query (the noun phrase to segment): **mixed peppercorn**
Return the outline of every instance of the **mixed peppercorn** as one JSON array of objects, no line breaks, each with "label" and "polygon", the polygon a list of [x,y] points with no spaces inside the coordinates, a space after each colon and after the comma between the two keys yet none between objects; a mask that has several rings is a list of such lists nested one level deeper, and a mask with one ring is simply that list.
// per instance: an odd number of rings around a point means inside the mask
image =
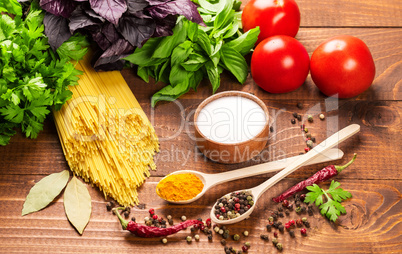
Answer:
[{"label": "mixed peppercorn", "polygon": [[214,208],[214,213],[217,219],[222,220],[227,220],[232,219],[238,217],[248,211],[254,204],[254,200],[252,195],[250,191],[242,191],[238,192],[233,192],[230,194],[226,195],[219,199],[218,199]]}]

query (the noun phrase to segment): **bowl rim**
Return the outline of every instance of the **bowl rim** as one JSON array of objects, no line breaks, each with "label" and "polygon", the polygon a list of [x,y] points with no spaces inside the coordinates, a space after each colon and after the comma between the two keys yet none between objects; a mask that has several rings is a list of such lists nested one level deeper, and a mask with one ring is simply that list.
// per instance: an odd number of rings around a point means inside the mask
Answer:
[{"label": "bowl rim", "polygon": [[[226,146],[241,145],[247,143],[251,141],[257,141],[254,139],[264,133],[269,126],[269,113],[267,108],[264,102],[256,96],[248,92],[240,91],[225,91],[223,92],[217,93],[207,98],[200,103],[197,108],[195,112],[193,121],[196,132],[205,140],[214,144],[222,146]],[[232,96],[238,96],[246,98],[251,100],[255,102],[263,109],[266,119],[264,127],[261,131],[250,139],[241,142],[235,143],[223,143],[215,141],[205,136],[198,128],[197,121],[199,114],[204,107],[211,102],[217,99],[224,97],[229,97]]]}]

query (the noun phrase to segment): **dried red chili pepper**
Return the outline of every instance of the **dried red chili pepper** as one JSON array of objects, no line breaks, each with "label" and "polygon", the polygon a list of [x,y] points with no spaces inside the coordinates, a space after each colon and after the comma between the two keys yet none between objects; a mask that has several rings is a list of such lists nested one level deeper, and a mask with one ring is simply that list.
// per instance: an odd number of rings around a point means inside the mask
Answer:
[{"label": "dried red chili pepper", "polygon": [[114,208],[113,211],[117,215],[119,219],[123,229],[129,231],[133,234],[138,237],[142,237],[147,238],[167,236],[178,232],[181,230],[185,229],[190,226],[197,224],[198,225],[203,223],[198,220],[188,220],[170,227],[166,228],[151,227],[149,226],[141,225],[133,221],[127,221],[122,218],[118,211],[121,208]]},{"label": "dried red chili pepper", "polygon": [[342,166],[330,165],[326,167],[319,171],[309,178],[295,185],[287,190],[279,196],[275,198],[272,200],[278,203],[281,202],[287,198],[291,196],[297,192],[304,190],[307,186],[310,186],[329,179],[337,175],[344,169],[354,162],[355,159],[357,155],[355,152],[354,156],[351,161],[350,161],[346,164]]}]

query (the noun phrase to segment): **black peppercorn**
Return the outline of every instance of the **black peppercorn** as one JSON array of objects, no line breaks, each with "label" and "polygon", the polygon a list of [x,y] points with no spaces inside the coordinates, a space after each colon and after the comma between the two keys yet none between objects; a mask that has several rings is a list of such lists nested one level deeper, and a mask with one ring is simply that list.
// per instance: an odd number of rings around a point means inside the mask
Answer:
[{"label": "black peppercorn", "polygon": [[301,209],[302,214],[303,213],[306,212],[306,207],[302,206]]},{"label": "black peppercorn", "polygon": [[136,222],[136,218],[134,216],[133,218],[132,216],[131,221]]},{"label": "black peppercorn", "polygon": [[296,123],[296,120],[295,119],[291,119],[291,123],[294,124]]},{"label": "black peppercorn", "polygon": [[279,217],[283,218],[284,216],[285,215],[281,212],[280,214],[279,212]]},{"label": "black peppercorn", "polygon": [[284,211],[283,210],[282,206],[278,206],[278,211],[280,212]]},{"label": "black peppercorn", "polygon": [[294,119],[295,117],[296,119],[298,115],[295,111],[293,114]]},{"label": "black peppercorn", "polygon": [[129,217],[130,213],[129,211],[125,211],[124,213],[124,217],[127,218]]},{"label": "black peppercorn", "polygon": [[268,231],[271,231],[272,225],[271,224],[267,224],[266,227]]},{"label": "black peppercorn", "polygon": [[302,223],[304,224],[306,228],[310,228],[310,223],[307,221]]},{"label": "black peppercorn", "polygon": [[269,240],[268,235],[262,234],[260,236],[261,239],[266,241]]},{"label": "black peppercorn", "polygon": [[279,225],[278,227],[279,231],[283,233],[284,231],[284,226],[283,225]]},{"label": "black peppercorn", "polygon": [[298,121],[301,121],[302,120],[302,116],[300,115],[298,115],[297,118]]},{"label": "black peppercorn", "polygon": [[270,132],[274,132],[274,130],[273,126],[269,126],[271,127],[269,128]]},{"label": "black peppercorn", "polygon": [[300,109],[304,108],[303,107],[303,104],[301,103],[297,103],[297,107]]},{"label": "black peppercorn", "polygon": [[213,237],[212,238],[212,234],[209,234],[208,236],[208,240],[211,241],[212,241]]},{"label": "black peppercorn", "polygon": [[223,238],[220,242],[221,244],[225,246],[226,244],[226,240],[224,239]]},{"label": "black peppercorn", "polygon": [[293,230],[291,230],[290,229],[289,234],[291,237],[295,237],[295,234]]}]

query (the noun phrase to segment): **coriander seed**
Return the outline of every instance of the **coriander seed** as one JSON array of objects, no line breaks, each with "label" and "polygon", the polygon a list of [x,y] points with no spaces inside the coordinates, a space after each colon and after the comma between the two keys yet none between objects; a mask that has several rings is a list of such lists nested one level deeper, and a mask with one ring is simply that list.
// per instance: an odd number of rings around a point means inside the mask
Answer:
[{"label": "coriander seed", "polygon": [[162,241],[163,244],[166,244],[167,242],[167,238],[163,238]]},{"label": "coriander seed", "polygon": [[184,216],[181,216],[181,220],[184,221],[188,220],[187,219],[186,216],[182,215]]},{"label": "coriander seed", "polygon": [[190,243],[192,242],[192,237],[191,236],[187,236],[186,239],[187,242]]},{"label": "coriander seed", "polygon": [[320,114],[319,116],[320,120],[324,120],[325,119],[325,115],[324,114]]},{"label": "coriander seed", "polygon": [[248,231],[244,231],[243,234],[244,236],[248,236],[249,234],[249,232]]}]

